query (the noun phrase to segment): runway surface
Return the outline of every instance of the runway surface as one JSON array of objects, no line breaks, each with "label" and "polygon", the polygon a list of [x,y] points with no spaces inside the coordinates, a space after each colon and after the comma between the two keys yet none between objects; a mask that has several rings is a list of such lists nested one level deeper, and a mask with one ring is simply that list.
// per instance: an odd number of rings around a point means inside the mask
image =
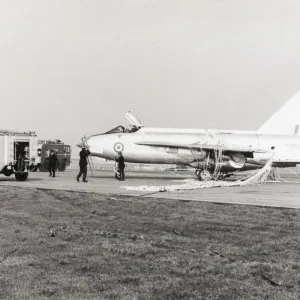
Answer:
[{"label": "runway surface", "polygon": [[0,185],[16,187],[14,186],[42,189],[52,189],[83,192],[91,192],[105,194],[111,197],[121,195],[162,198],[169,199],[197,201],[204,201],[218,203],[229,203],[292,208],[300,208],[300,179],[296,176],[289,175],[285,177],[283,182],[269,182],[262,184],[243,187],[212,188],[177,191],[173,192],[165,192],[129,191],[122,187],[127,186],[161,186],[182,184],[183,180],[189,178],[196,178],[192,173],[184,173],[180,174],[176,173],[158,172],[126,172],[126,181],[119,181],[115,179],[112,171],[96,171],[94,177],[88,176],[88,183],[78,182],[76,180],[77,170],[68,170],[65,172],[58,172],[56,178],[48,177],[48,173],[38,172],[30,173],[26,182],[16,182],[14,176],[6,177],[1,175],[0,180]]}]

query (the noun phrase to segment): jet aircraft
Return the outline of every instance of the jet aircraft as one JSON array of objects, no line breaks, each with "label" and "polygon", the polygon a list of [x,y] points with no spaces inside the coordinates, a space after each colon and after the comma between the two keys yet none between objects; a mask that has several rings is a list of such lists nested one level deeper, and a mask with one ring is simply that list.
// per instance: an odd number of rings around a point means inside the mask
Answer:
[{"label": "jet aircraft", "polygon": [[89,136],[77,145],[79,147],[88,146],[92,156],[114,161],[118,151],[122,151],[126,162],[135,163],[160,164],[171,164],[184,165],[194,168],[196,174],[200,180],[208,180],[217,175],[227,175],[237,171],[251,170],[261,168],[271,159],[274,167],[293,167],[300,163],[300,137],[299,132],[300,122],[299,118],[300,112],[300,92],[294,96],[256,131],[227,130],[215,129],[186,129],[164,128],[153,128],[144,126],[139,119],[129,111],[124,117],[132,124],[128,129],[121,125],[104,133]]}]

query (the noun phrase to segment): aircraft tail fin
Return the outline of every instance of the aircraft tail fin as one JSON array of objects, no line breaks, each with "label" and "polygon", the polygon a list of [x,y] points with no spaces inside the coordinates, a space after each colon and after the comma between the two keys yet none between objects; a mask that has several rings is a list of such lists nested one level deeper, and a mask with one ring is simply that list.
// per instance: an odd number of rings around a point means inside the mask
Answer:
[{"label": "aircraft tail fin", "polygon": [[300,135],[300,91],[288,101],[272,116],[259,128],[258,133],[286,134],[291,135],[293,134]]}]

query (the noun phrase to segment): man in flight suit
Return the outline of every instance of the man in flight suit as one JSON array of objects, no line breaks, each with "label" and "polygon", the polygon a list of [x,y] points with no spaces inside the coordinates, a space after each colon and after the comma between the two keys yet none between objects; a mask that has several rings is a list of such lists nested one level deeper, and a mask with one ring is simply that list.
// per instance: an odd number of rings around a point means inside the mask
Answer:
[{"label": "man in flight suit", "polygon": [[77,177],[77,181],[79,182],[79,180],[82,174],[83,174],[83,182],[89,182],[86,180],[87,172],[87,167],[88,163],[87,158],[90,154],[90,151],[83,147],[79,154],[80,158],[79,164],[80,168],[80,171]]}]

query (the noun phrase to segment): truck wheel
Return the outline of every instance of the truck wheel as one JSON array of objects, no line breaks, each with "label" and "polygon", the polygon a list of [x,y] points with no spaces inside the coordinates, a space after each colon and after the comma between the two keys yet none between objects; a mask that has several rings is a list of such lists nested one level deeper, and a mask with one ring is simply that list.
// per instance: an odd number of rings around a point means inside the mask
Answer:
[{"label": "truck wheel", "polygon": [[28,177],[28,172],[24,172],[22,173],[15,173],[16,182],[17,181],[25,181]]},{"label": "truck wheel", "polygon": [[5,166],[2,171],[2,175],[3,174],[6,176],[11,176],[14,172],[12,166]]},{"label": "truck wheel", "polygon": [[13,171],[8,171],[2,174],[6,175],[4,176],[11,176],[13,173]]}]

